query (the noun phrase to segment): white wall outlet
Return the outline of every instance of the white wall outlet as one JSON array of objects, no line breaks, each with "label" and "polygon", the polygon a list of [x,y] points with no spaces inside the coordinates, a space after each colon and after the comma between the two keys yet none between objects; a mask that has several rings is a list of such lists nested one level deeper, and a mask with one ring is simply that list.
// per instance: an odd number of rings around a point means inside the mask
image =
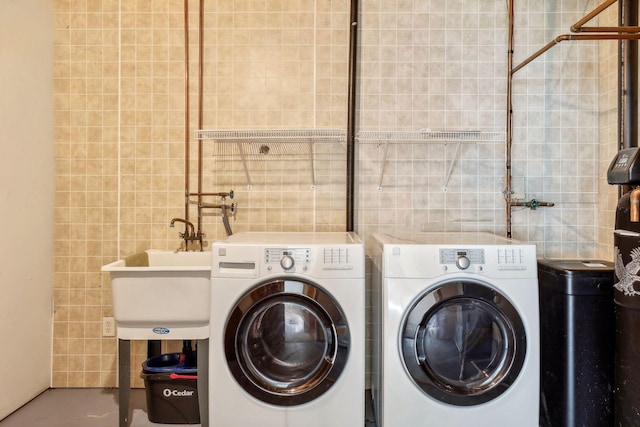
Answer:
[{"label": "white wall outlet", "polygon": [[116,328],[115,321],[114,317],[103,317],[102,334],[103,337],[114,337]]}]

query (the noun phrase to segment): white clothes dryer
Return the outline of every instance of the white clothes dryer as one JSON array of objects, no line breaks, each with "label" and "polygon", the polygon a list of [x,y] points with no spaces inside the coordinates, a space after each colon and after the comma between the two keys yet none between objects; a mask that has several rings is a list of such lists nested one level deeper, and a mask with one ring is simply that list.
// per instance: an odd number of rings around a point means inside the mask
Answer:
[{"label": "white clothes dryer", "polygon": [[365,331],[365,294],[364,245],[355,233],[238,233],[212,245],[212,274],[209,371],[210,375],[209,412],[210,426],[275,427],[351,427],[364,425]]},{"label": "white clothes dryer", "polygon": [[419,233],[408,236],[372,235],[367,242],[367,252],[372,260],[372,276],[374,341],[372,377],[372,396],[379,427],[485,427],[504,426],[539,427],[539,323],[536,245],[523,244],[487,233]]}]

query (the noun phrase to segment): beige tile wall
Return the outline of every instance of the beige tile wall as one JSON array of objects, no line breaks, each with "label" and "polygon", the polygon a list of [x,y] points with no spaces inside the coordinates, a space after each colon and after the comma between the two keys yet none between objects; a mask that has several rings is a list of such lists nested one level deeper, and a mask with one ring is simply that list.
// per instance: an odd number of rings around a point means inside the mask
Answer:
[{"label": "beige tile wall", "polygon": [[[178,230],[167,227],[171,218],[184,216],[185,169],[184,59],[183,0],[56,0],[55,69],[54,67],[56,135],[55,299],[53,374],[54,387],[95,387],[116,385],[116,339],[101,337],[101,318],[112,314],[109,279],[100,273],[101,265],[146,248],[173,249],[179,246]],[[506,121],[506,15],[504,2],[366,1],[360,1],[359,37],[358,130],[417,131],[421,129],[504,132]],[[212,129],[255,128],[346,128],[349,7],[347,0],[206,1],[202,127]],[[598,43],[572,44],[554,49],[522,72],[515,83],[515,115],[514,176],[522,178],[526,198],[553,201],[557,207],[514,212],[514,236],[538,243],[540,256],[603,257],[607,253],[608,213],[597,215],[611,203],[595,170],[609,161],[598,140],[611,138],[608,110],[612,89],[611,52],[598,63]],[[504,142],[456,143],[392,144],[385,163],[382,143],[367,140],[358,146],[357,230],[361,235],[380,230],[486,230],[504,234]],[[345,144],[318,144],[314,156],[317,184],[312,188],[309,158],[290,148],[291,160],[267,159],[251,163],[249,183],[240,161],[223,157],[232,150],[223,144],[203,140],[203,191],[234,191],[238,214],[232,221],[233,230],[343,230],[345,226]],[[571,25],[595,5],[593,1],[563,0],[560,4],[517,3],[516,63]],[[196,159],[199,148],[193,137],[198,126],[197,1],[189,0],[190,50],[189,156]],[[202,223],[208,242],[225,235],[219,216],[205,216]],[[134,367],[145,358],[145,342],[134,343]],[[196,168],[192,165],[188,181],[191,192],[197,189]]]},{"label": "beige tile wall", "polygon": [[[116,340],[102,337],[102,317],[112,315],[109,278],[99,273],[102,265],[146,248],[173,249],[179,247],[178,229],[168,228],[171,217],[184,217],[185,171],[185,140],[190,143],[189,189],[198,192],[197,167],[198,145],[194,135],[198,125],[198,1],[189,1],[190,134],[185,138],[184,2],[180,0],[100,1],[56,1],[55,68],[56,136],[55,299],[53,385],[57,387],[92,387],[116,385]],[[349,9],[347,1],[280,1],[256,2],[205,2],[204,16],[203,127],[209,129],[282,128],[346,128]],[[232,221],[233,230],[345,230],[344,142],[317,145],[313,158],[316,177],[315,188],[310,175],[311,157],[294,152],[293,161],[267,160],[250,164],[251,189],[238,158],[220,159],[228,149],[211,141],[203,141],[203,193],[234,190],[237,216]],[[209,242],[224,235],[218,211],[203,218],[202,228]],[[147,354],[144,341],[133,345],[132,365],[137,367]],[[196,212],[190,208],[189,217],[195,221]],[[134,386],[142,383],[134,374]]]},{"label": "beige tile wall", "polygon": [[[414,130],[424,129],[456,131],[504,132],[506,128],[507,50],[507,15],[505,2],[463,2],[363,2],[359,128],[366,130]],[[513,76],[513,138],[512,169],[515,197],[523,201],[537,200],[555,203],[555,207],[536,209],[516,208],[512,209],[513,237],[537,243],[539,257],[594,257],[597,251],[598,232],[599,102],[598,44],[592,40],[559,44]],[[505,141],[462,143],[459,151],[455,140],[448,143],[393,143],[385,160],[385,144],[376,142],[360,145],[359,197],[358,214],[360,232],[410,230],[446,230],[506,232],[506,215],[503,197],[505,186]],[[514,66],[518,64],[559,34],[567,33],[571,25],[596,6],[595,2],[564,0],[560,2],[515,2]],[[380,175],[384,175],[385,186],[379,190]]]}]

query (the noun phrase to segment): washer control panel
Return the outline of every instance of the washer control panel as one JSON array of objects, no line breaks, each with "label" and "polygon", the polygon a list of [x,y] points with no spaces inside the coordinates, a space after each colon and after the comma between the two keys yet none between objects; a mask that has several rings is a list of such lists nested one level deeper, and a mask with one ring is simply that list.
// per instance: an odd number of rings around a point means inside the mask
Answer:
[{"label": "washer control panel", "polygon": [[283,270],[288,271],[292,270],[297,266],[304,270],[306,270],[311,262],[311,250],[308,248],[265,248],[264,256],[265,256],[264,262],[269,266],[270,270],[274,264],[280,266]]},{"label": "washer control panel", "polygon": [[264,249],[264,261],[268,271],[281,271],[291,273],[307,273],[314,269],[319,269],[327,271],[332,270],[338,271],[343,270],[354,270],[354,262],[351,249],[346,247],[299,248],[284,247],[270,247]]}]

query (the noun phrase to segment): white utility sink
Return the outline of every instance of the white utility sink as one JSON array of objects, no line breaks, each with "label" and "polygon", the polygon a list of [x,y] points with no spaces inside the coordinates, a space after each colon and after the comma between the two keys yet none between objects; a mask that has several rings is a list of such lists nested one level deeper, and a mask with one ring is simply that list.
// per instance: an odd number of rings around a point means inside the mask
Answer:
[{"label": "white utility sink", "polygon": [[117,326],[117,336],[121,339],[204,339],[209,337],[211,252],[179,252],[156,250],[148,250],[103,266],[101,270],[110,273],[112,287],[114,316]]}]

